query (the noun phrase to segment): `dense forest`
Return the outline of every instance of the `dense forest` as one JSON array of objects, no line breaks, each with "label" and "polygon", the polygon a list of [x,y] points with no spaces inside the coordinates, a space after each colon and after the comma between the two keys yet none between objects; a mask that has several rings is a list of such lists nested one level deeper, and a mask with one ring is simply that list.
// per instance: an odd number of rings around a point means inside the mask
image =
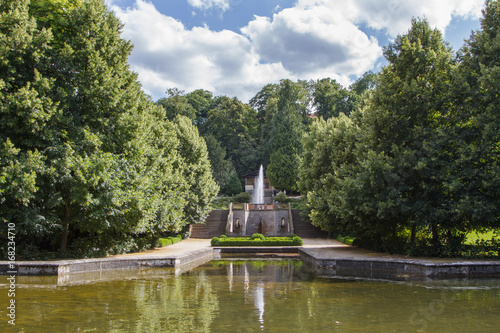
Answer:
[{"label": "dense forest", "polygon": [[[247,103],[201,89],[189,92],[169,88],[156,103],[145,94],[127,62],[133,45],[121,38],[121,24],[100,0],[4,0],[0,5],[0,218],[4,224],[15,223],[19,253],[27,257],[39,251],[61,251],[77,257],[134,251],[154,246],[162,235],[183,232],[189,224],[204,222],[215,196],[242,193],[242,176],[264,165],[274,188],[301,195],[311,222],[332,234],[344,233],[356,236],[360,245],[379,250],[414,254],[455,255],[469,232],[499,228],[500,204],[500,124],[499,109],[500,56],[500,6],[498,1],[487,1],[480,30],[473,32],[460,51],[451,50],[439,30],[431,28],[427,20],[415,18],[409,31],[396,39],[383,50],[388,63],[380,73],[368,72],[347,88],[329,78],[296,82],[286,79],[266,85]],[[0,238],[8,238],[4,227]]]}]

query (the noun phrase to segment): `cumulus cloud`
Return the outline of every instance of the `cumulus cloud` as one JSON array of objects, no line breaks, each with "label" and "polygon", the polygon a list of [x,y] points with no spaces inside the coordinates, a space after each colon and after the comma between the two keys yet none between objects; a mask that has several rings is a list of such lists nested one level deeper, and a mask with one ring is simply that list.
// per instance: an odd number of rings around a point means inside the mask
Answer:
[{"label": "cumulus cloud", "polygon": [[383,54],[376,39],[368,36],[352,23],[333,9],[319,6],[314,6],[309,8],[289,8],[273,15],[273,18],[257,17],[242,29],[242,33],[249,37],[259,54],[265,61],[282,63],[285,69],[297,76],[305,78],[311,78],[317,75],[322,77],[340,75],[346,77],[350,75],[359,75],[372,68],[376,60]]},{"label": "cumulus cloud", "polygon": [[152,3],[137,0],[135,7],[124,9],[117,7],[111,7],[124,24],[123,36],[133,42],[134,49],[129,60],[132,69],[137,72],[144,89],[148,93],[156,99],[163,96],[166,89],[175,87],[188,91],[199,89],[205,89],[217,94],[233,96],[237,96],[245,100],[250,99],[265,83],[274,82],[290,74],[278,63],[261,63],[260,58],[249,40],[240,34],[227,30],[215,32],[206,27],[195,27],[189,30],[179,21],[159,13]]},{"label": "cumulus cloud", "polygon": [[394,37],[399,34],[404,33],[411,27],[411,17],[425,17],[431,25],[440,29],[443,33],[454,16],[458,16],[470,18],[479,18],[484,4],[484,0],[394,0],[384,1],[362,0],[354,0],[347,2],[340,0],[298,0],[297,8],[306,8],[315,7],[326,8],[340,12],[346,18],[350,21],[356,23],[363,23],[371,28],[379,30],[385,30],[390,36]]},{"label": "cumulus cloud", "polygon": [[[137,72],[145,91],[156,99],[165,96],[166,89],[175,87],[184,90],[206,89],[217,95],[236,96],[246,102],[266,84],[276,82],[283,78],[298,79],[316,79],[330,77],[345,85],[352,83],[352,79],[375,67],[380,62],[382,50],[375,37],[367,35],[360,27],[369,27],[392,37],[407,31],[413,16],[426,17],[430,23],[443,31],[450,22],[453,16],[480,17],[483,0],[391,0],[382,2],[369,0],[298,0],[293,7],[276,11],[272,17],[256,16],[238,32],[226,30],[214,31],[206,26],[187,29],[181,22],[159,12],[152,3],[142,0],[137,0],[134,7],[123,9],[112,4],[114,0],[108,0],[108,4],[125,25],[123,36],[133,42],[134,48],[129,61],[133,70]],[[201,9],[215,8],[225,10],[229,9],[229,0],[187,0],[191,6]]]},{"label": "cumulus cloud", "polygon": [[189,5],[190,5],[198,9],[205,10],[213,8],[218,8],[224,11],[225,11],[230,8],[229,0],[188,0]]}]

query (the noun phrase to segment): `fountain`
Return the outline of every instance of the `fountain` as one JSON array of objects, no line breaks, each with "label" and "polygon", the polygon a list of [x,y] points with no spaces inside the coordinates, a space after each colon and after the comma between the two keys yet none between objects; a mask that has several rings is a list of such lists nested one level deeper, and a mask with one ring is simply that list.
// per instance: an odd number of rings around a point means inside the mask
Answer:
[{"label": "fountain", "polygon": [[252,204],[264,204],[264,174],[263,167],[261,164],[259,171],[258,177],[255,178],[253,194],[252,195]]},{"label": "fountain", "polygon": [[253,173],[252,192],[251,203],[234,206],[231,204],[226,226],[226,236],[249,236],[258,233],[268,236],[287,236],[293,233],[293,223],[290,205],[287,207],[282,207],[278,204],[273,202],[272,187],[267,188],[265,174],[262,164],[258,171]]}]

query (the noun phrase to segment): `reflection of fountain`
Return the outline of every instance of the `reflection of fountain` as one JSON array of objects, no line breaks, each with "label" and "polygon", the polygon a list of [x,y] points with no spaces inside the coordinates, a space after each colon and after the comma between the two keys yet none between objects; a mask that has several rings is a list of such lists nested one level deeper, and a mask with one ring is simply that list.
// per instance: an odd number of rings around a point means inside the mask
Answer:
[{"label": "reflection of fountain", "polygon": [[264,204],[264,176],[263,167],[261,164],[259,171],[258,177],[255,178],[253,194],[252,195],[252,204]]},{"label": "reflection of fountain", "polygon": [[264,292],[263,283],[261,282],[255,287],[254,292],[254,305],[259,315],[259,322],[264,325],[265,302],[264,297]]}]

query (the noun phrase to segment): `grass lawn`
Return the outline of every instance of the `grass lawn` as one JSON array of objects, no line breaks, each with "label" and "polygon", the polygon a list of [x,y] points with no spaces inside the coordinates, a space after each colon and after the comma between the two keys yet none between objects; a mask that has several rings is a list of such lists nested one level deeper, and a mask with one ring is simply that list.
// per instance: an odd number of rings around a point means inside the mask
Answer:
[{"label": "grass lawn", "polygon": [[[465,242],[465,244],[469,244],[472,245],[476,244],[476,240],[481,239],[485,240],[489,240],[493,238],[495,234],[496,231],[494,230],[490,230],[489,232],[483,233],[472,232],[467,235]],[[494,238],[500,238],[498,236]]]}]

